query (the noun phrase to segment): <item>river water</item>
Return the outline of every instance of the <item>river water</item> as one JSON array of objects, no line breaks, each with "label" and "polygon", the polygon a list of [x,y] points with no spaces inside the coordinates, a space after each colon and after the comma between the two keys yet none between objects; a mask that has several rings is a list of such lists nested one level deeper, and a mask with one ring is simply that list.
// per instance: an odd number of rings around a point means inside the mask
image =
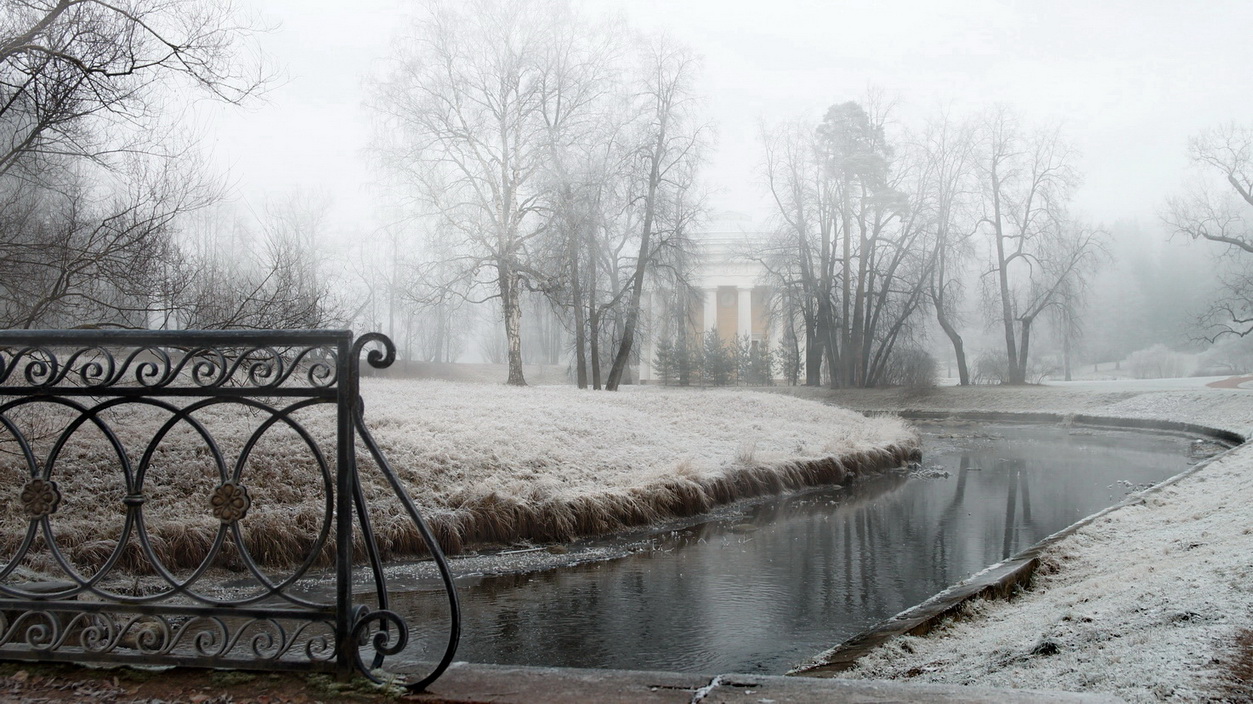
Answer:
[{"label": "river water", "polygon": [[[636,542],[626,557],[544,571],[460,580],[464,627],[457,659],[485,663],[702,672],[754,672],[778,674],[874,624],[924,600],[948,586],[1141,489],[1189,467],[1191,438],[1174,435],[1030,425],[925,423],[922,470],[892,472],[835,490],[821,489],[734,508],[708,520]],[[419,589],[399,596],[393,607],[421,622],[423,614],[436,612],[437,595]]]}]

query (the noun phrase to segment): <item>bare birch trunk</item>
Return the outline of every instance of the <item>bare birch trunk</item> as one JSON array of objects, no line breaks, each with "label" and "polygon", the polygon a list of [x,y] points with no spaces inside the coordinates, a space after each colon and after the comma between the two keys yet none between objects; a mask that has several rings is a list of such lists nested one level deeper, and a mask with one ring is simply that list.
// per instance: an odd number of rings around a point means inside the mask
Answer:
[{"label": "bare birch trunk", "polygon": [[500,295],[507,343],[508,376],[507,385],[526,386],[523,372],[520,337],[521,321],[521,305],[517,278],[511,267],[506,262],[499,262],[498,266]]}]

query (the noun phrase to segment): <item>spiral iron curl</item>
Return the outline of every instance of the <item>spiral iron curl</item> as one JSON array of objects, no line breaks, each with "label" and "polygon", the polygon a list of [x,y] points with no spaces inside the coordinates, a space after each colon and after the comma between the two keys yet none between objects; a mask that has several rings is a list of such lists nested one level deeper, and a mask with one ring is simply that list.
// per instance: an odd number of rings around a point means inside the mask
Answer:
[{"label": "spiral iron curl", "polygon": [[[383,609],[371,610],[363,606],[358,609],[352,632],[353,639],[359,646],[355,653],[358,670],[373,681],[380,684],[384,682],[373,673],[381,664],[382,657],[392,656],[403,652],[408,645],[409,637],[408,625],[400,615],[392,611]],[[376,655],[374,667],[368,666],[363,658],[361,649],[368,645],[373,649]],[[369,632],[373,623],[377,623],[377,631],[370,637]]]},{"label": "spiral iron curl", "polygon": [[376,348],[369,350],[365,360],[372,367],[379,369],[387,368],[393,364],[396,358],[397,351],[393,341],[382,333],[372,332],[364,334],[357,338],[353,345],[352,352],[354,360],[358,359],[365,346],[371,343],[379,343],[382,347],[382,351]]}]

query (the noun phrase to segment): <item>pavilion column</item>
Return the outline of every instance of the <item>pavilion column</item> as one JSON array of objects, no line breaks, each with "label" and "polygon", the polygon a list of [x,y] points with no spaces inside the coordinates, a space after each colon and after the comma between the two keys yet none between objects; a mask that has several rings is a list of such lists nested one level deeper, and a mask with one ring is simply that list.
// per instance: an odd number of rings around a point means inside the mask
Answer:
[{"label": "pavilion column", "polygon": [[737,290],[737,311],[738,315],[737,322],[737,336],[740,337],[747,335],[750,342],[752,338],[752,287],[739,287]]},{"label": "pavilion column", "polygon": [[717,322],[717,287],[713,288],[707,288],[703,290],[703,308],[704,318],[701,333],[705,333],[712,329],[716,328]]},{"label": "pavilion column", "polygon": [[654,291],[648,291],[644,301],[644,310],[650,323],[647,329],[651,332],[645,338],[642,351],[640,356],[638,381],[641,385],[653,382],[652,363],[656,354],[657,335],[659,331],[656,324],[657,308]]}]

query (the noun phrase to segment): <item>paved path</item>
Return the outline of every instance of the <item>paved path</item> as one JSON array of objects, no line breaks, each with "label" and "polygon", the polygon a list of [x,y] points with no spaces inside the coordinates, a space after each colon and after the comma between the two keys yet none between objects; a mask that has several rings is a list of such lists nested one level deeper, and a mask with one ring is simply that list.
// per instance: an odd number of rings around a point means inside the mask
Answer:
[{"label": "paved path", "polygon": [[940,685],[906,684],[898,682],[732,674],[713,676],[683,673],[497,666],[456,663],[425,694],[412,697],[413,702],[449,703],[490,702],[497,704],[541,702],[555,704],[587,703],[612,704],[875,704],[927,702],[942,704],[1019,704],[1119,702],[1116,698],[1096,695]]},{"label": "paved path", "polygon": [[1042,385],[1079,389],[1088,389],[1096,391],[1124,391],[1145,392],[1190,390],[1206,388],[1253,390],[1253,374],[1232,376],[1167,378],[1163,379],[1109,379],[1105,380],[1045,381]]},{"label": "paved path", "polygon": [[1207,388],[1237,388],[1237,386],[1219,386],[1233,379],[1246,379],[1244,377],[1215,376],[1217,377],[1190,377],[1155,379],[1122,379],[1059,381],[1051,380],[1043,382],[1043,386],[1053,386],[1065,388],[1101,391],[1147,392],[1197,390]]},{"label": "paved path", "polygon": [[1235,376],[1208,383],[1206,386],[1214,388],[1234,388],[1251,389],[1246,384],[1253,381],[1253,376]]}]

